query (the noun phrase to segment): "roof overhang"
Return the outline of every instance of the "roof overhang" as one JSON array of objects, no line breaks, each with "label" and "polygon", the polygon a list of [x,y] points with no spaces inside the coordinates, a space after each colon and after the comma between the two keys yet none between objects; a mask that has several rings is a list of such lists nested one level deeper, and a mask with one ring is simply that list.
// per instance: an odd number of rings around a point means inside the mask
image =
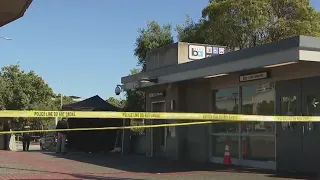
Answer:
[{"label": "roof overhang", "polygon": [[[296,36],[273,43],[228,53],[220,56],[216,56],[186,63],[158,69],[121,78],[121,81],[124,89],[134,89],[169,83],[173,83],[181,81],[207,77],[210,76],[225,74],[259,68],[266,68],[295,63],[302,61],[311,61],[320,62],[320,38],[309,37],[305,36]],[[143,79],[154,79],[157,78],[157,83],[141,81]]]},{"label": "roof overhang", "polygon": [[32,0],[0,0],[0,27],[4,26],[5,25],[22,17],[26,11],[26,10],[30,5],[32,2]]}]

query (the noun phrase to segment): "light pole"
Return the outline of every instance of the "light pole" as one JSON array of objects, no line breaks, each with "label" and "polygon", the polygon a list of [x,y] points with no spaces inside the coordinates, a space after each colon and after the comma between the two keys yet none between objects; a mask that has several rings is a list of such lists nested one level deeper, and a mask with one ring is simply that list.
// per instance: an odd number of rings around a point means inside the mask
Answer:
[{"label": "light pole", "polygon": [[[62,110],[63,102],[63,95],[61,91],[60,96],[60,110]],[[55,117],[55,125],[57,125],[58,121],[58,117]],[[52,83],[58,83],[55,81],[49,81],[51,82],[46,82],[47,84]],[[62,81],[58,82],[61,83],[61,87],[62,85]],[[56,96],[55,98],[57,98]]]},{"label": "light pole", "polygon": [[62,111],[63,101],[63,96],[61,92],[60,95],[60,107]]},{"label": "light pole", "polygon": [[1,39],[6,40],[12,40],[12,39],[8,37],[0,36]]},{"label": "light pole", "polygon": [[[122,85],[116,85],[115,92],[116,95],[120,95],[121,92],[124,92],[124,86]],[[124,141],[125,129],[122,129],[122,133],[121,144],[121,154],[125,153],[124,152]],[[126,123],[125,119],[122,119],[123,127],[125,126],[125,121]]]}]

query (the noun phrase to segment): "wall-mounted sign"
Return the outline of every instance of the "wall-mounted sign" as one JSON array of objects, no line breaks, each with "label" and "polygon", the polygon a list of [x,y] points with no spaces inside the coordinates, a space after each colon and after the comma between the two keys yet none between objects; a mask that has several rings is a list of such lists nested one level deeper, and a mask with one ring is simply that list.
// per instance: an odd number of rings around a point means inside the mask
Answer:
[{"label": "wall-mounted sign", "polygon": [[217,47],[213,47],[213,53],[211,54],[219,54],[219,48]]},{"label": "wall-mounted sign", "polygon": [[266,72],[263,72],[259,73],[251,74],[240,76],[239,80],[241,81],[239,82],[243,82],[255,80],[264,79],[268,78],[268,73]]},{"label": "wall-mounted sign", "polygon": [[219,54],[224,54],[225,52],[225,48],[219,48]]},{"label": "wall-mounted sign", "polygon": [[225,53],[225,48],[223,47],[218,47],[207,45],[200,45],[190,44],[188,47],[188,59],[191,60],[197,60],[216,55],[220,55]]},{"label": "wall-mounted sign", "polygon": [[189,59],[196,60],[202,59],[206,57],[206,48],[205,46],[193,45],[189,45],[188,51],[188,55]]},{"label": "wall-mounted sign", "polygon": [[165,92],[158,92],[156,93],[149,93],[149,97],[152,98],[161,96],[165,96]]}]

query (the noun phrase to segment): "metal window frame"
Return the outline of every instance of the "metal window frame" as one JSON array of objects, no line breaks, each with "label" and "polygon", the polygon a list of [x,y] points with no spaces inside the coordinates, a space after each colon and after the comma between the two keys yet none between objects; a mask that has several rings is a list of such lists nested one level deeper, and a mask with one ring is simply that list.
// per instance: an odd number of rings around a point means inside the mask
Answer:
[{"label": "metal window frame", "polygon": [[[220,162],[221,158],[222,157],[217,157],[213,156],[212,151],[213,150],[212,143],[213,136],[238,136],[238,141],[239,143],[238,148],[239,155],[238,159],[234,159],[234,164],[241,165],[249,166],[252,165],[252,167],[258,167],[260,166],[267,169],[276,169],[277,155],[276,148],[277,150],[277,140],[276,136],[277,130],[277,124],[278,123],[274,122],[275,129],[274,132],[270,133],[260,133],[260,134],[252,132],[253,133],[247,133],[243,134],[242,131],[242,124],[240,121],[238,124],[238,132],[234,133],[225,133],[223,132],[219,133],[215,133],[211,130],[213,130],[213,125],[215,124],[211,124],[209,130],[209,145],[210,143],[209,149],[209,153],[210,161],[215,162]],[[274,151],[275,161],[273,162],[264,162],[253,160],[247,160],[243,159],[242,154],[242,141],[243,137],[274,137],[275,145]],[[242,114],[242,91],[244,86],[252,86],[256,84],[259,84],[259,80],[257,83],[251,84],[253,83],[247,84],[242,84],[238,86],[238,114]],[[274,115],[276,115],[277,104],[276,103],[276,82],[274,81],[270,81],[267,83],[273,83],[274,87]],[[211,97],[210,100],[210,106],[213,106],[213,97]],[[223,89],[229,89],[227,88],[220,88]],[[212,108],[211,107],[211,112],[213,112]],[[231,88],[235,88],[233,87],[228,87]],[[211,91],[213,90],[215,89],[211,89]],[[262,165],[265,164],[267,165]]]}]

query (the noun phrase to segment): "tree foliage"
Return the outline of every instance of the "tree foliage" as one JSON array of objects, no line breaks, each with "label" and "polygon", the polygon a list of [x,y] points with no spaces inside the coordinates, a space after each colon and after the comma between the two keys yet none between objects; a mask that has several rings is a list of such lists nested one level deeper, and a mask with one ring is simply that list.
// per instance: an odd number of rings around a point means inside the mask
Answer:
[{"label": "tree foliage", "polygon": [[[137,91],[133,89],[126,91],[126,104],[125,109],[126,111],[135,112],[142,112],[146,111],[146,105],[145,100],[146,102],[145,92],[141,91]],[[145,130],[144,128],[131,128],[130,130],[135,134],[142,135],[144,135],[143,134]],[[132,119],[130,121],[130,126],[135,126],[144,125],[143,123],[144,121]],[[141,72],[141,70],[139,69],[135,68],[130,71],[130,75],[133,75]]]},{"label": "tree foliage", "polygon": [[139,29],[138,32],[139,34],[136,40],[135,46],[134,53],[138,60],[138,65],[143,67],[145,66],[146,56],[147,52],[153,49],[157,48],[173,43],[174,41],[172,34],[172,29],[171,24],[165,24],[161,26],[155,21],[149,21],[146,28]]},{"label": "tree foliage", "polygon": [[[53,102],[53,107],[51,107],[49,108],[55,110],[59,110],[61,109],[61,105],[64,105],[74,103],[75,101],[72,97],[66,96],[60,93],[56,95],[55,95],[53,99],[52,98]],[[62,100],[61,98],[62,95]]]},{"label": "tree foliage", "polygon": [[28,72],[25,72],[20,69],[19,65],[12,65],[10,66],[3,67],[0,73],[3,82],[1,98],[3,102],[3,108],[9,110],[27,110],[34,109],[34,107],[39,107],[40,104],[42,104],[42,107],[49,106],[51,100],[54,95],[53,91],[43,79],[32,71]]},{"label": "tree foliage", "polygon": [[309,0],[230,0],[210,0],[208,5],[202,10],[202,18],[196,23],[187,17],[185,24],[177,27],[178,40],[195,43],[201,43],[223,45],[227,46],[232,49],[242,49],[276,41],[296,35],[303,35],[319,37],[320,35],[320,15],[310,4]]},{"label": "tree foliage", "polygon": [[[172,29],[171,24],[167,24],[161,25],[155,21],[149,21],[146,28],[139,29],[138,32],[139,34],[136,40],[135,46],[134,53],[138,60],[137,65],[141,68],[135,68],[131,70],[130,75],[138,73],[145,69],[146,58],[147,52],[153,49],[162,47],[166,45],[172,44],[174,41],[172,33]],[[145,97],[144,92],[135,90],[127,90],[126,93],[126,105],[125,107],[127,111],[145,111]]]},{"label": "tree foliage", "polygon": [[262,0],[258,1],[254,0],[212,0],[209,4],[202,12],[202,16],[204,23],[203,30],[207,32],[206,43],[213,44],[225,45],[231,48],[238,48],[242,49],[280,40],[295,35],[300,35],[319,36],[320,30],[319,25],[319,13],[310,4],[309,0]]},{"label": "tree foliage", "polygon": [[199,22],[194,22],[188,14],[186,17],[186,19],[183,25],[177,25],[176,27],[177,37],[178,41],[182,42],[195,43],[206,43],[206,33],[204,27],[204,22],[203,20],[199,20]]},{"label": "tree foliage", "polygon": [[122,99],[118,99],[113,97],[109,97],[106,101],[111,104],[115,106],[116,107],[120,108],[124,108],[126,104],[126,101]]},{"label": "tree foliage", "polygon": [[[125,107],[126,111],[137,112],[141,112],[145,111],[145,94],[143,91],[139,91],[132,89],[131,90],[127,90],[125,95],[126,99],[126,105]],[[142,70],[135,68],[131,70],[130,75],[133,75],[138,73]]]},{"label": "tree foliage", "polygon": [[[56,110],[60,109],[60,98],[57,98],[53,91],[41,76],[37,75],[34,71],[26,72],[20,69],[20,65],[11,65],[3,67],[0,72],[0,109],[5,110]],[[11,122],[14,128],[21,129],[24,125],[28,124],[34,128],[39,129],[42,125],[46,125],[52,119],[28,118],[13,118]],[[67,104],[73,101],[68,97],[63,97],[63,102]]]}]

